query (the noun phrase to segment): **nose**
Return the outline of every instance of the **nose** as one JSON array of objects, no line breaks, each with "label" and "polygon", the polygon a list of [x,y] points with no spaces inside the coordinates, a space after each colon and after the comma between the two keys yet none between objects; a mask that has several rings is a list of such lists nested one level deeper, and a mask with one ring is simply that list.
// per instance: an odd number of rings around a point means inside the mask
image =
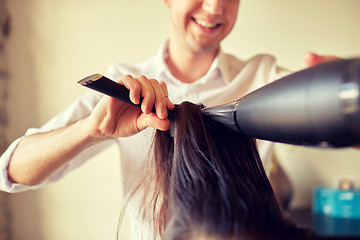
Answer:
[{"label": "nose", "polygon": [[223,8],[223,0],[204,0],[203,2],[202,9],[210,13],[215,15],[222,14]]}]

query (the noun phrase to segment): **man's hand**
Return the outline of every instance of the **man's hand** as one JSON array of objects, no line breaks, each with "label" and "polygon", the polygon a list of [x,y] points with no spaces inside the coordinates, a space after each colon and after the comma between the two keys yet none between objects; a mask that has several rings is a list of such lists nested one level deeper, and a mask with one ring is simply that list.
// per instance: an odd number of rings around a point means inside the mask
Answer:
[{"label": "man's hand", "polygon": [[[105,96],[100,100],[91,114],[84,118],[65,127],[48,132],[25,136],[20,142],[13,153],[8,168],[8,175],[11,181],[27,185],[36,185],[48,178],[60,168],[90,146],[107,139],[130,136],[135,134],[147,127],[151,127],[162,130],[167,130],[170,126],[170,122],[167,118],[168,115],[167,110],[173,109],[174,105],[169,101],[166,84],[141,76],[134,78],[130,76],[125,76],[119,82],[127,87],[130,91],[130,98],[133,103],[138,104],[142,95],[143,99],[141,109],[113,98]],[[155,105],[156,113],[150,113]]]},{"label": "man's hand", "polygon": [[[133,106],[111,97],[105,96],[101,99],[87,120],[88,125],[91,132],[90,134],[96,139],[100,141],[104,139],[120,137],[125,137],[133,135],[146,128],[146,127],[150,127],[165,131],[169,129],[170,125],[170,121],[167,119],[168,115],[167,110],[173,110],[174,106],[168,98],[168,93],[166,84],[153,79],[149,79],[144,76],[134,77],[127,75],[118,82],[130,90],[130,100],[135,104],[140,104],[140,96],[143,97],[141,108]],[[155,105],[156,113],[151,112]]]},{"label": "man's hand", "polygon": [[311,52],[306,52],[303,57],[304,61],[308,67],[310,67],[323,63],[336,60],[340,60],[342,58],[332,55],[319,55],[315,53]]}]

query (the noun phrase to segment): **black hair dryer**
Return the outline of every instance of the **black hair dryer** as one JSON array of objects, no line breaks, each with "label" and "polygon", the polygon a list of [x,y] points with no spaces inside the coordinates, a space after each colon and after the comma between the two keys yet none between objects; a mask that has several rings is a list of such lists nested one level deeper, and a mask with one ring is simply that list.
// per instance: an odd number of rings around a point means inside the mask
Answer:
[{"label": "black hair dryer", "polygon": [[346,147],[360,144],[360,58],[340,60],[322,64],[294,73],[256,90],[234,102],[216,107],[211,107],[203,109],[204,114],[236,131],[251,137],[278,142],[299,145],[330,147]]}]

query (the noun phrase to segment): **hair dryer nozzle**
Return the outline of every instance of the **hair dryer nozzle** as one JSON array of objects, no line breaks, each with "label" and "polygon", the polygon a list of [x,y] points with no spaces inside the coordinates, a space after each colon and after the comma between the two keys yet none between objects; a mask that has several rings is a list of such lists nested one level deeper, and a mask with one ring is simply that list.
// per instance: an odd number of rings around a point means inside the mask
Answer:
[{"label": "hair dryer nozzle", "polygon": [[224,125],[234,131],[241,132],[237,125],[236,115],[236,111],[240,100],[239,100],[232,102],[222,105],[214,107],[203,108],[202,111],[203,115],[214,121],[218,122]]}]

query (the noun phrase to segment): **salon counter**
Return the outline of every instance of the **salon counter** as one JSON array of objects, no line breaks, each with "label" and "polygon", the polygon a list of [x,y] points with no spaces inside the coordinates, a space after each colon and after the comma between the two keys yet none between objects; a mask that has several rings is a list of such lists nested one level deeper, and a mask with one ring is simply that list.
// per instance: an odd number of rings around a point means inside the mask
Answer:
[{"label": "salon counter", "polygon": [[360,239],[360,219],[336,218],[321,214],[313,214],[311,209],[294,209],[290,211],[290,218],[295,222],[301,226],[310,228],[316,232],[317,239],[335,239],[339,240],[346,239]]}]

